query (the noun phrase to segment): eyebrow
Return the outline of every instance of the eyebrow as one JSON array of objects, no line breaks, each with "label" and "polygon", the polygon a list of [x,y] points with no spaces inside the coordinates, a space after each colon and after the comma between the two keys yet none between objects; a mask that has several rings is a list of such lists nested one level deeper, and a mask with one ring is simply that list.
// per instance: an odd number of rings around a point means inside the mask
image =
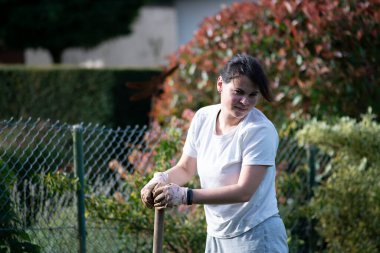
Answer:
[{"label": "eyebrow", "polygon": [[[254,91],[249,94],[254,94],[259,93],[259,90],[254,90]],[[240,88],[234,88],[237,90],[242,91],[246,93],[246,91]]]}]

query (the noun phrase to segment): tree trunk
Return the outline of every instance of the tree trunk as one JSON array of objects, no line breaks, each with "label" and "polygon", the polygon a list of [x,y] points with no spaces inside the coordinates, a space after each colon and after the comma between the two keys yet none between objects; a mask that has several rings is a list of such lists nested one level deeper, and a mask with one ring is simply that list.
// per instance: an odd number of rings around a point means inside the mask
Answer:
[{"label": "tree trunk", "polygon": [[63,49],[49,49],[49,51],[50,53],[54,64],[60,64],[62,59],[61,56],[62,58]]},{"label": "tree trunk", "polygon": [[0,65],[1,63],[8,64],[21,64],[25,63],[24,51],[22,50],[0,50]]}]

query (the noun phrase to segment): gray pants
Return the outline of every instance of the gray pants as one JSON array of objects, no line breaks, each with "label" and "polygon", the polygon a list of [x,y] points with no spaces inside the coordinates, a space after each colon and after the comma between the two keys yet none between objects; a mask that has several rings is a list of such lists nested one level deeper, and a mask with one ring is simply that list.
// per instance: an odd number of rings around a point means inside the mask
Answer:
[{"label": "gray pants", "polygon": [[283,221],[278,214],[267,219],[248,231],[238,236],[231,238],[217,238],[207,235],[207,237],[205,253],[276,253],[288,253],[287,237],[285,227]]}]

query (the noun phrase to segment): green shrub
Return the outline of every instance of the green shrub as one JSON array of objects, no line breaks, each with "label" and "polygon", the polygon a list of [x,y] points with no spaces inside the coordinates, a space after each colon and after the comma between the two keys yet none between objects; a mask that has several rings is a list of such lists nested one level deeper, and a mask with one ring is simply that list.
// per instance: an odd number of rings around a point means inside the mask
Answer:
[{"label": "green shrub", "polygon": [[367,252],[365,253],[380,252],[380,246],[379,238],[380,230],[380,186],[379,182],[380,172],[380,166],[374,167],[369,167],[367,162],[363,159],[363,163],[360,167],[350,166],[338,169],[321,188],[316,191],[315,197],[311,203],[311,207],[315,216],[318,220],[318,230],[325,239],[328,245],[330,252]]},{"label": "green shrub", "polygon": [[293,138],[282,137],[280,142],[277,161],[276,190],[280,213],[287,229],[289,252],[322,252],[326,247],[324,241],[315,230],[315,218],[311,217],[308,211],[308,207],[313,194],[313,189],[318,183],[320,170],[325,167],[328,162],[329,157],[315,149],[315,147],[307,147],[299,146]]},{"label": "green shrub", "polygon": [[[152,175],[141,176],[135,175],[129,181],[123,194],[127,196],[125,201],[115,197],[96,196],[92,196],[86,200],[86,216],[90,220],[96,220],[117,226],[120,238],[125,238],[124,251],[129,252],[138,249],[138,252],[151,252],[152,248],[153,238],[154,210],[146,208],[142,203],[140,197],[140,190],[148,181]],[[206,228],[203,210],[202,206],[195,206],[189,209],[183,207],[166,209],[164,223],[164,240],[163,244],[164,252],[199,252],[199,248],[203,250],[206,237]]]},{"label": "green shrub", "polygon": [[[152,178],[154,172],[167,170],[176,162],[184,140],[184,130],[183,121],[173,118],[171,122],[171,126],[163,130],[158,147],[154,151],[154,170],[146,174],[139,175],[138,171],[128,180],[126,186],[126,192],[130,197],[126,204],[127,208],[124,209],[125,214],[120,217],[130,217],[128,224],[125,224],[123,228],[124,233],[135,230],[144,231],[145,245],[152,245],[153,239],[154,210],[146,208],[142,203],[140,197],[140,191],[145,184]],[[206,237],[206,224],[203,207],[200,205],[195,205],[190,207],[181,206],[177,208],[166,209],[165,213],[164,232],[164,252],[198,252],[204,249]],[[199,187],[199,182],[197,178],[188,183],[189,187]]]},{"label": "green shrub", "polygon": [[[316,249],[316,243],[310,241],[312,230],[313,230],[311,220],[308,216],[307,210],[307,206],[310,200],[308,183],[309,169],[303,164],[296,167],[294,171],[287,171],[281,172],[281,175],[277,176],[276,184],[277,188],[277,196],[279,203],[279,210],[287,231],[289,252],[307,252],[309,248]],[[317,241],[318,239],[314,237],[313,241]]]},{"label": "green shrub", "polygon": [[13,252],[32,253],[36,253],[40,252],[40,248],[38,245],[31,243],[30,237],[22,227],[20,223],[20,220],[14,208],[14,204],[10,196],[12,187],[16,181],[16,176],[6,165],[1,159],[0,162],[0,252]]},{"label": "green shrub", "polygon": [[311,215],[318,220],[317,230],[326,241],[329,252],[380,252],[379,236],[380,232],[380,185],[379,181],[380,171],[379,145],[380,141],[380,126],[374,119],[374,115],[368,113],[359,121],[345,117],[334,124],[328,124],[324,122],[314,121],[307,124],[298,132],[297,136],[301,143],[307,143],[316,145],[322,150],[332,155],[332,160],[329,168],[322,175],[326,178],[316,190],[309,209]]},{"label": "green shrub", "polygon": [[[86,194],[86,221],[92,223],[107,224],[107,226],[117,227],[118,235],[118,240],[124,240],[124,245],[120,250],[127,252],[147,252],[152,252],[154,214],[154,210],[146,208],[141,201],[140,196],[140,191],[145,184],[153,177],[154,172],[168,170],[178,158],[178,152],[182,146],[184,136],[182,127],[179,127],[182,121],[173,118],[172,127],[165,129],[161,132],[159,145],[155,150],[151,150],[154,155],[154,171],[150,170],[145,174],[147,167],[135,169],[133,173],[122,177],[126,180],[123,192],[116,192],[111,196],[93,194],[87,191]],[[206,236],[206,225],[203,207],[200,205],[195,205],[190,207],[182,206],[176,208],[166,209],[165,213],[164,230],[164,243],[163,241],[164,252],[198,252],[203,250],[205,246]],[[72,191],[75,187],[66,187],[70,185],[70,179],[62,176],[50,176],[45,178],[51,190],[58,192],[63,190]],[[191,187],[199,187],[199,180],[196,178],[188,184]]]},{"label": "green shrub", "polygon": [[[31,133],[20,129],[16,134],[21,138],[9,139],[12,143],[3,142],[0,148],[0,158],[5,164],[4,168],[0,168],[5,175],[12,175],[14,189],[17,193],[17,198],[19,211],[23,213],[24,222],[23,226],[29,226],[33,224],[38,213],[46,200],[44,192],[44,186],[41,185],[41,174],[53,173],[69,159],[59,150],[55,149],[54,146],[57,143],[47,142],[42,136],[46,137],[47,133],[39,135],[27,135]],[[0,134],[5,140],[11,136],[5,133],[5,131]],[[38,193],[30,189],[38,187]],[[28,140],[36,142],[33,144],[29,143]]]}]

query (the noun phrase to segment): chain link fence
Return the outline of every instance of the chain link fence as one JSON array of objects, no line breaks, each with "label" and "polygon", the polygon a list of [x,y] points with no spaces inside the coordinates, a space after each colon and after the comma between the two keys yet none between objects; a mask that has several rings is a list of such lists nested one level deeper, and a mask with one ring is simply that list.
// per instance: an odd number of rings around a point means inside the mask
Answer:
[{"label": "chain link fence", "polygon": [[[148,130],[146,127],[128,127],[124,129],[109,129],[95,125],[82,125],[72,126],[63,123],[28,119],[30,120],[10,120],[0,122],[0,224],[1,242],[9,245],[15,249],[29,247],[37,245],[45,252],[75,252],[79,249],[83,250],[83,238],[87,241],[87,252],[119,252],[123,242],[115,228],[103,223],[100,227],[98,222],[86,221],[86,231],[85,238],[81,231],[81,222],[79,213],[81,205],[76,192],[64,192],[60,194],[51,194],[44,183],[44,178],[49,174],[64,173],[68,175],[79,174],[74,170],[76,146],[82,145],[84,176],[86,184],[86,192],[110,196],[116,191],[122,192],[123,180],[120,172],[112,166],[112,161],[117,161],[130,173],[134,169],[128,158],[132,151],[138,148],[141,152],[141,163],[145,161],[142,157],[145,153],[149,154],[149,150],[144,150],[144,146],[153,146],[142,139]],[[23,242],[27,234],[32,244],[17,244],[18,240]],[[82,143],[74,138],[79,135]]]},{"label": "chain link fence", "polygon": [[[7,252],[2,247],[8,244],[8,248],[21,249],[29,248],[31,253],[34,246],[39,247],[42,252],[121,252],[125,241],[119,235],[116,227],[106,223],[101,223],[86,218],[84,214],[84,204],[85,198],[83,190],[85,187],[87,193],[111,196],[116,192],[122,192],[124,181],[122,177],[123,173],[132,173],[136,165],[143,167],[151,154],[151,150],[157,143],[157,138],[152,138],[152,144],[144,135],[149,134],[150,128],[138,126],[114,129],[105,128],[98,125],[69,125],[64,123],[41,120],[0,120],[0,252]],[[304,164],[313,159],[318,159],[319,163],[312,164],[327,164],[326,158],[315,155],[311,157],[307,150],[300,148],[292,139],[281,139],[277,160],[278,167],[285,167],[290,171],[300,164]],[[59,194],[53,194],[47,189],[46,180],[47,175],[61,173],[79,177],[79,183],[83,185],[82,190],[63,192]],[[134,150],[140,151],[132,164],[129,158]],[[135,237],[137,241],[139,234],[125,236]],[[114,165],[115,161],[123,166],[118,167]],[[311,178],[311,186],[315,179]],[[137,248],[132,252],[139,252]]]}]

